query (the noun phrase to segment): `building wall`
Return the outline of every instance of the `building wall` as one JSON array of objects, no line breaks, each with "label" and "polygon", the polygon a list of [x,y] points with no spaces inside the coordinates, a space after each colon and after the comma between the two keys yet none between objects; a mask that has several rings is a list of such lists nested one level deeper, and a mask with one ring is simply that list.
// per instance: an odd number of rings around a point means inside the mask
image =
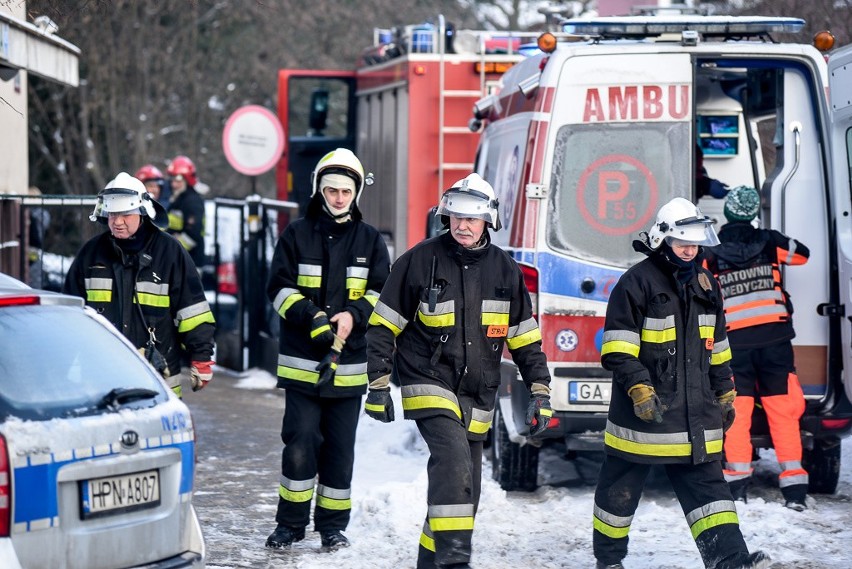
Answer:
[{"label": "building wall", "polygon": [[[26,194],[29,184],[28,159],[28,120],[27,71],[19,70],[11,80],[0,80],[0,194]],[[0,2],[0,11],[22,20],[26,20],[25,2]]]}]

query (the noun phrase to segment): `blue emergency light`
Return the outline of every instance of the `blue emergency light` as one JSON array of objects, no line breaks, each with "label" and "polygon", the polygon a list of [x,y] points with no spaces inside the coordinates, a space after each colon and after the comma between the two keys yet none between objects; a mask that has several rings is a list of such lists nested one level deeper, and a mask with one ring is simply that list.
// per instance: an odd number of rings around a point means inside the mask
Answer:
[{"label": "blue emergency light", "polygon": [[729,37],[738,36],[762,36],[771,33],[795,33],[801,31],[805,24],[804,19],[787,17],[735,16],[716,16],[674,15],[672,16],[634,16],[567,19],[562,22],[562,31],[566,33],[604,38],[635,37],[651,37],[663,34],[680,33],[687,31],[693,31],[704,35]]}]

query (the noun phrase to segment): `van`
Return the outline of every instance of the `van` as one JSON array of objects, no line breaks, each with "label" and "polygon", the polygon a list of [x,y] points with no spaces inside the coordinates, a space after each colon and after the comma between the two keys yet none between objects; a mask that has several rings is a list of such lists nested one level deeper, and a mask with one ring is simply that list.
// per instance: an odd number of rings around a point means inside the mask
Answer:
[{"label": "van", "polygon": [[[569,452],[601,449],[611,391],[611,375],[599,365],[607,298],[620,276],[644,256],[634,252],[631,242],[650,227],[660,206],[678,195],[694,201],[721,226],[723,199],[698,197],[695,178],[699,149],[708,175],[732,188],[741,184],[758,188],[763,198],[759,222],[804,242],[811,250],[810,262],[783,275],[795,307],[795,359],[807,403],[801,426],[811,492],[834,492],[839,478],[840,440],[852,431],[852,376],[852,329],[844,306],[852,300],[852,208],[850,201],[848,131],[852,113],[852,49],[835,52],[829,60],[811,45],[776,42],[773,35],[798,32],[805,22],[795,18],[668,15],[566,20],[561,34],[543,34],[538,53],[518,62],[505,74],[494,93],[476,102],[471,128],[483,127],[475,168],[496,189],[504,229],[492,235],[493,242],[508,251],[521,266],[532,297],[550,367],[554,419],[543,440],[563,440]],[[537,486],[538,446],[528,439],[523,417],[529,399],[515,366],[507,356],[492,431],[494,476],[505,490],[532,490]],[[756,415],[753,437],[756,448],[771,447],[765,421]]]}]

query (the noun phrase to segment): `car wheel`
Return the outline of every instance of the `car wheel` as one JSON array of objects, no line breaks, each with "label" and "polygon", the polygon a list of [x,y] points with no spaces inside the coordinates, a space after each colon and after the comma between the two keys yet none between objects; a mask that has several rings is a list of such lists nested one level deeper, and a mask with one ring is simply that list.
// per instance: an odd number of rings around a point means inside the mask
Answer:
[{"label": "car wheel", "polygon": [[841,458],[841,440],[837,437],[830,437],[826,439],[815,439],[813,449],[803,449],[803,468],[809,473],[809,493],[831,494],[835,492],[839,481]]},{"label": "car wheel", "polygon": [[495,413],[491,436],[492,477],[500,484],[501,488],[507,491],[533,491],[537,488],[538,462],[539,448],[532,445],[520,445],[511,441],[498,403]]}]

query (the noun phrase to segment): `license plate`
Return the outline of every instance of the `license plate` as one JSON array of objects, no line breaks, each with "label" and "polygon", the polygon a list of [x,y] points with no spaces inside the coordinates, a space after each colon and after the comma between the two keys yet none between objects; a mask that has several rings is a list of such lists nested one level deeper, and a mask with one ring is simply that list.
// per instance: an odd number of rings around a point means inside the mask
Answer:
[{"label": "license plate", "polygon": [[611,396],[611,382],[570,381],[569,384],[569,402],[575,404],[609,404]]},{"label": "license plate", "polygon": [[117,476],[93,479],[81,482],[81,510],[83,519],[117,514],[137,510],[155,507],[160,504],[160,482],[158,469]]}]

